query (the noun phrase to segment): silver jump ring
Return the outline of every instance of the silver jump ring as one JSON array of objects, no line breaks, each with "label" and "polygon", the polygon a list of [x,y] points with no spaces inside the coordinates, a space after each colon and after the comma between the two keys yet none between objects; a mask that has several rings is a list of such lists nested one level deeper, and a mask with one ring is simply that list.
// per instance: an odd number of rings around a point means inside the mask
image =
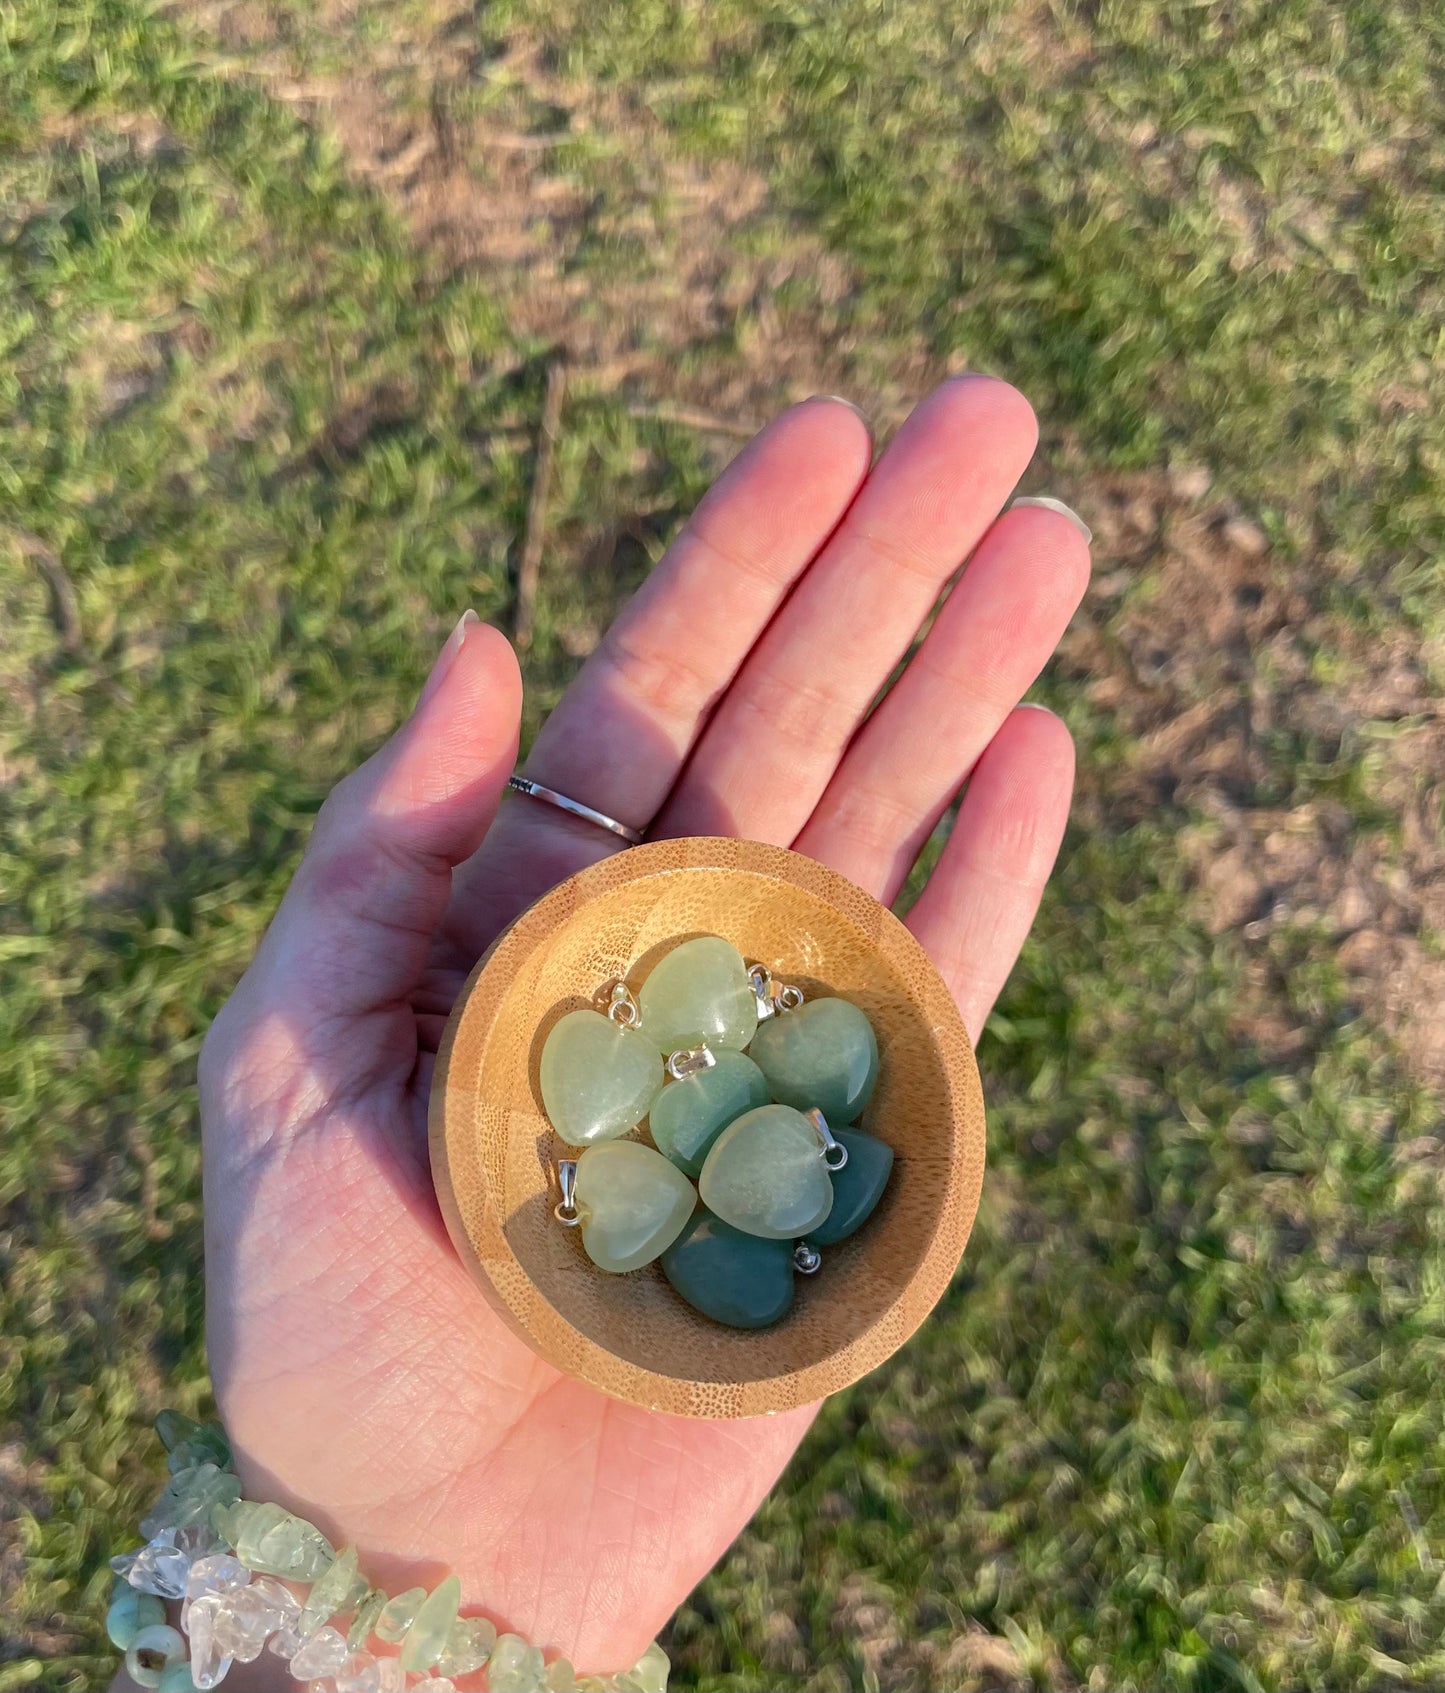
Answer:
[{"label": "silver jump ring", "polygon": [[643,837],[639,831],[595,809],[530,779],[514,774],[508,778],[507,787],[513,791],[544,802],[605,830],[633,845],[641,844]]}]

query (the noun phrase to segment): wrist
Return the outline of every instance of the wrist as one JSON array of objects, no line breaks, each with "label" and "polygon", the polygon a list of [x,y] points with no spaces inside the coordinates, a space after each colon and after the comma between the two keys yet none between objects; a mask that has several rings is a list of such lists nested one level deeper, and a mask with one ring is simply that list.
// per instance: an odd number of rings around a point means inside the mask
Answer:
[{"label": "wrist", "polygon": [[[355,1540],[337,1546],[315,1525],[276,1500],[247,1500],[242,1491],[253,1469],[242,1459],[239,1465],[223,1430],[164,1412],[156,1424],[167,1449],[171,1478],[142,1526],[147,1545],[111,1560],[118,1586],[106,1622],[112,1639],[126,1651],[128,1674],[114,1684],[212,1688],[225,1680],[238,1693],[339,1683],[395,1692],[475,1687],[484,1667],[492,1689],[546,1687],[564,1693],[577,1685],[573,1665],[563,1657],[547,1665],[543,1650],[483,1617],[462,1615],[463,1579],[429,1566],[430,1579],[379,1587],[370,1561],[363,1571]],[[615,1677],[618,1686],[666,1693],[667,1659],[655,1645]],[[587,1677],[584,1686],[612,1688],[613,1677]],[[160,1623],[161,1601],[169,1601],[167,1624]]]}]

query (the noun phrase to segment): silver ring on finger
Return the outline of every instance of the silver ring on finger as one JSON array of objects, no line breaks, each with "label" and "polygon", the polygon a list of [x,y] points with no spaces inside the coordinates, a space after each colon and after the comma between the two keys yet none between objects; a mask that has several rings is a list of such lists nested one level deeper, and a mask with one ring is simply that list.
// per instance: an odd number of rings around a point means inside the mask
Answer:
[{"label": "silver ring on finger", "polygon": [[518,774],[508,777],[507,787],[513,791],[548,804],[617,836],[631,845],[641,844],[643,837],[640,832],[598,810],[546,786]]}]

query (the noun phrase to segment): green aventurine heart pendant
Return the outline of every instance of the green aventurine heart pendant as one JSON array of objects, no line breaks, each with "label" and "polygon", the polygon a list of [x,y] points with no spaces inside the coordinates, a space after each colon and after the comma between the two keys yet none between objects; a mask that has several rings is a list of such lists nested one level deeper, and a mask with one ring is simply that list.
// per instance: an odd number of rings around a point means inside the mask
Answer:
[{"label": "green aventurine heart pendant", "polygon": [[686,942],[672,950],[655,965],[638,994],[642,1034],[663,1054],[705,1045],[715,1053],[725,1049],[740,1051],[751,1043],[758,1026],[757,999],[741,954],[727,940],[705,935]]},{"label": "green aventurine heart pendant", "polygon": [[544,1109],[556,1133],[571,1146],[588,1146],[624,1135],[646,1115],[664,1080],[663,1060],[654,1046],[638,1033],[594,1010],[581,1008],[564,1016],[547,1035],[540,1060],[540,1085]]},{"label": "green aventurine heart pendant", "polygon": [[759,1068],[744,1054],[725,1050],[716,1052],[714,1065],[667,1084],[652,1104],[649,1121],[652,1137],[659,1150],[690,1177],[698,1177],[711,1146],[724,1129],[739,1116],[769,1102],[768,1088]]},{"label": "green aventurine heart pendant", "polygon": [[803,1112],[816,1107],[833,1126],[853,1123],[871,1099],[878,1073],[878,1050],[875,1034],[866,1016],[847,1000],[829,997],[812,1000],[798,1009],[775,1015],[760,1026],[749,1053],[766,1078],[772,1098]]},{"label": "green aventurine heart pendant", "polygon": [[657,1151],[638,1142],[620,1141],[590,1146],[578,1160],[571,1197],[580,1223],[584,1248],[599,1269],[621,1274],[644,1266],[672,1245],[684,1228],[696,1205],[697,1194],[691,1183]]},{"label": "green aventurine heart pendant", "polygon": [[712,1212],[744,1232],[774,1239],[798,1239],[825,1222],[833,1203],[833,1191],[817,1131],[801,1113],[786,1105],[768,1104],[735,1120],[716,1140],[706,1158],[698,1185],[703,1201]]},{"label": "green aventurine heart pendant", "polygon": [[737,1328],[762,1328],[779,1320],[790,1309],[795,1291],[792,1243],[743,1233],[700,1206],[675,1242],[661,1254],[662,1270],[675,1291],[698,1311],[716,1321]]},{"label": "green aventurine heart pendant", "polygon": [[894,1158],[893,1148],[875,1136],[855,1128],[834,1130],[835,1139],[847,1150],[848,1157],[845,1166],[831,1171],[833,1195],[832,1209],[823,1223],[807,1232],[806,1241],[812,1247],[830,1246],[842,1241],[858,1230],[875,1209],[889,1180]]}]

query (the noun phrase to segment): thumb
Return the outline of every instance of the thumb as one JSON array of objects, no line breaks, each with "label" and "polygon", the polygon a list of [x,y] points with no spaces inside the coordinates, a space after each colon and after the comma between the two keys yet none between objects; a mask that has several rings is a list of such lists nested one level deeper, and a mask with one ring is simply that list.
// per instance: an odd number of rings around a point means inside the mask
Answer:
[{"label": "thumb", "polygon": [[504,635],[466,612],[445,644],[410,718],[383,748],[338,785],[321,808],[310,845],[237,996],[244,1010],[282,1012],[292,1030],[405,1009],[423,974],[436,928],[447,908],[453,868],[475,852],[489,826],[517,753],[522,687],[516,658]]}]

